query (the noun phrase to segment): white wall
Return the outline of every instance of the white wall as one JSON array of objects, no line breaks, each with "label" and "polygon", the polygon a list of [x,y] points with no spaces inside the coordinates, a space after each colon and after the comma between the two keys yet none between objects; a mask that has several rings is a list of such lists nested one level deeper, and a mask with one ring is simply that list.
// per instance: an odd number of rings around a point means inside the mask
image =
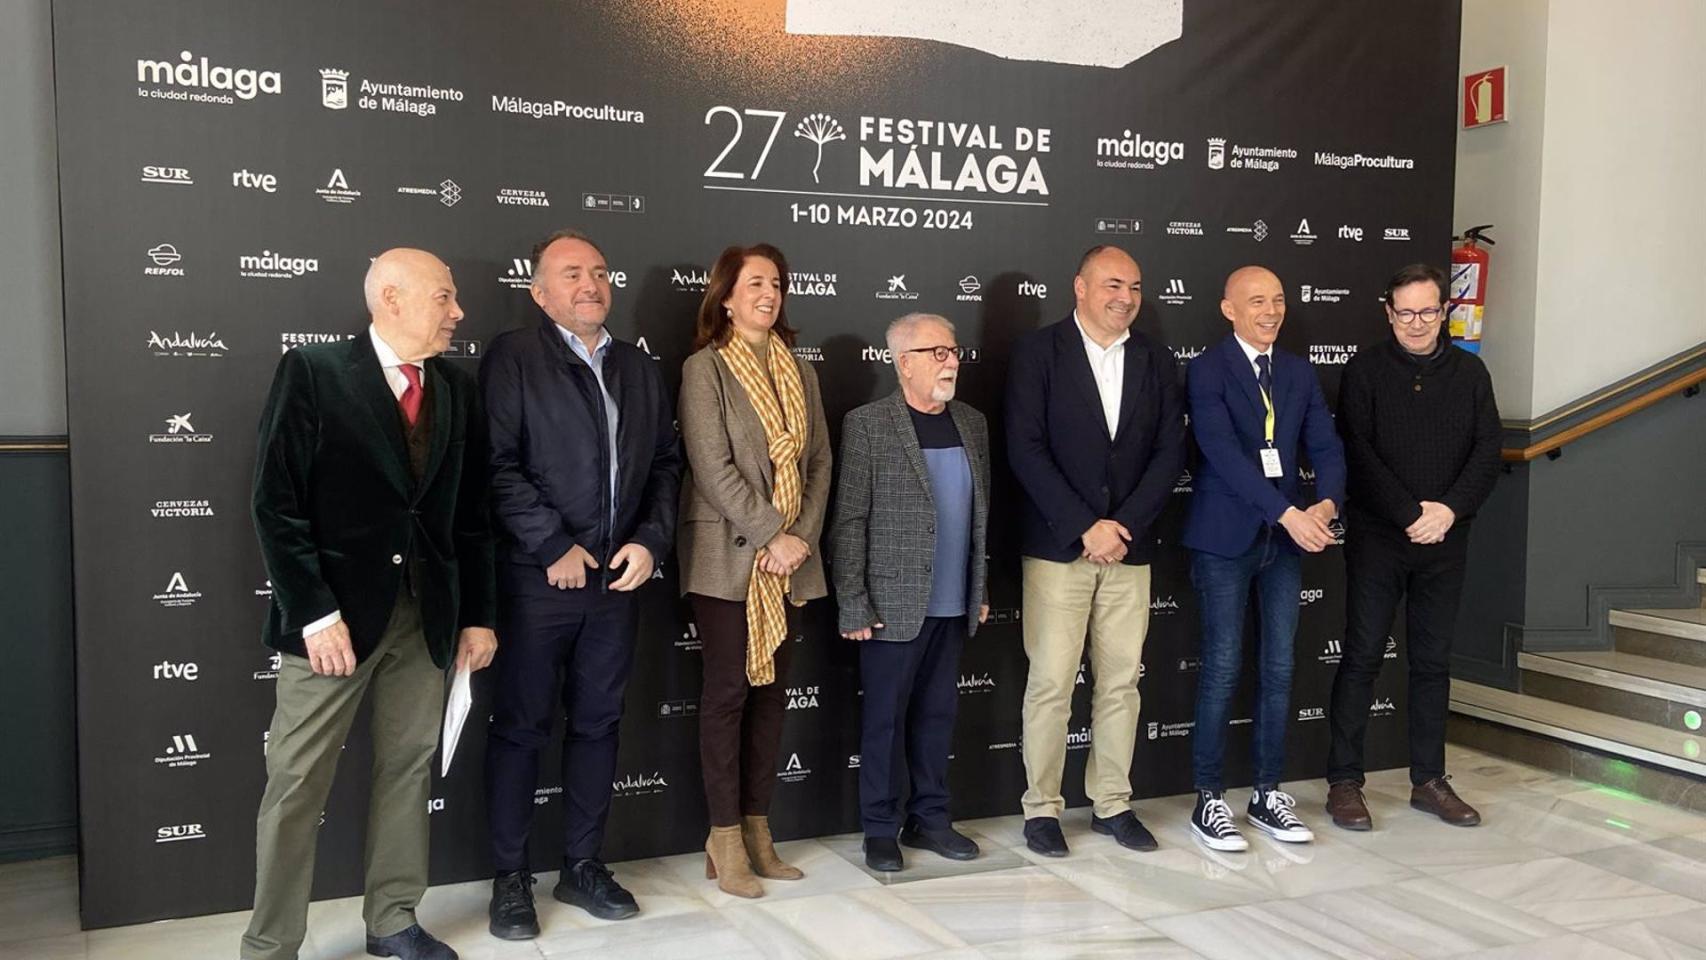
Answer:
[{"label": "white wall", "polygon": [[1459,73],[1463,76],[1498,65],[1508,65],[1507,122],[1458,133],[1454,228],[1460,230],[1476,224],[1494,223],[1493,280],[1487,292],[1487,317],[1481,353],[1493,378],[1502,417],[1528,420],[1533,414],[1532,398],[1535,383],[1536,291],[1538,287],[1543,137],[1547,122],[1548,0],[1464,0]]},{"label": "white wall", "polygon": [[1699,292],[1706,231],[1706,3],[1701,0],[1464,0],[1460,75],[1502,64],[1509,65],[1508,123],[1459,132],[1455,227],[1491,222],[1497,225],[1483,351],[1506,419],[1535,419],[1706,339],[1706,309]]},{"label": "white wall", "polygon": [[48,0],[5,0],[0,3],[0,161],[0,435],[35,436],[64,434],[66,429],[59,225],[49,9]]},{"label": "white wall", "polygon": [[1551,0],[1546,81],[1545,162],[1541,172],[1540,282],[1536,297],[1533,408],[1538,415],[1706,340],[1706,305],[1701,298],[1702,248],[1706,246],[1706,27],[1706,4],[1698,0]]}]

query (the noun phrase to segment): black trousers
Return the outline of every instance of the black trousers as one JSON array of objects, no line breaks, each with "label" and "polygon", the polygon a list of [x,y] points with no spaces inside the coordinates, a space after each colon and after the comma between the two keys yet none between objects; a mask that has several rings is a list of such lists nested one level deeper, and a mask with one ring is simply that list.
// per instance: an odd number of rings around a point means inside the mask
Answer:
[{"label": "black trousers", "polygon": [[1383,665],[1387,641],[1400,600],[1406,602],[1406,646],[1408,669],[1408,729],[1411,781],[1416,785],[1444,775],[1444,747],[1449,698],[1449,661],[1464,579],[1468,530],[1455,530],[1445,543],[1421,546],[1404,540],[1402,532],[1377,530],[1367,523],[1352,530],[1346,545],[1347,588],[1345,637],[1330,701],[1331,742],[1327,778],[1329,783],[1343,781],[1364,782],[1364,742],[1376,679]]},{"label": "black trousers", "polygon": [[569,861],[598,856],[608,814],[617,760],[618,734],[625,689],[633,661],[637,620],[636,593],[601,592],[596,585],[572,591],[551,587],[540,567],[499,563],[498,650],[492,666],[497,680],[485,762],[489,828],[495,870],[501,872],[528,868],[527,849],[538,779],[540,749],[548,740],[559,709],[568,715],[561,756],[564,811],[564,858]]},{"label": "black trousers", "polygon": [[958,668],[967,629],[966,617],[926,617],[917,638],[903,642],[868,640],[860,643],[860,665],[863,694],[861,751],[859,781],[862,829],[867,836],[893,838],[900,830],[899,806],[902,792],[910,786],[906,814],[928,830],[950,826],[947,774],[958,699]]},{"label": "black trousers", "polygon": [[787,674],[798,625],[798,608],[784,603],[789,635],[774,653],[774,682],[763,686],[751,686],[746,676],[747,628],[747,604],[696,594],[688,594],[702,645],[703,671],[699,721],[702,768],[711,826],[723,827],[739,825],[743,816],[767,816],[777,777],[776,766],[785,711]]}]

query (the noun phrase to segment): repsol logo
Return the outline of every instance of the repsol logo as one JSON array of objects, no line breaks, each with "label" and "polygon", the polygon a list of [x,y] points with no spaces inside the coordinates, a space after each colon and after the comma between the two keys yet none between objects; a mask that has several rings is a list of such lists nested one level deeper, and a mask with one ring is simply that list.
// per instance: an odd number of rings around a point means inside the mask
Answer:
[{"label": "repsol logo", "polygon": [[137,83],[227,91],[244,100],[253,100],[259,93],[281,94],[281,74],[276,71],[214,65],[205,57],[197,58],[191,51],[181,51],[177,64],[167,60],[137,59]]}]

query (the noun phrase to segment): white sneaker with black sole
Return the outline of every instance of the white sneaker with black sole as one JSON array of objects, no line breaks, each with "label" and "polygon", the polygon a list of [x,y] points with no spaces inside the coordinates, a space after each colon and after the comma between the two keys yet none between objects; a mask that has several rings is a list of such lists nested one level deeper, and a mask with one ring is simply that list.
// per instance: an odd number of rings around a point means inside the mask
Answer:
[{"label": "white sneaker with black sole", "polygon": [[1290,843],[1308,843],[1314,839],[1314,833],[1293,812],[1295,799],[1281,790],[1274,789],[1265,791],[1258,790],[1253,793],[1246,814],[1246,820],[1252,826],[1278,840]]},{"label": "white sneaker with black sole", "polygon": [[1219,793],[1200,791],[1192,818],[1191,831],[1197,840],[1212,850],[1233,852],[1246,851],[1250,845],[1236,827],[1230,808]]}]

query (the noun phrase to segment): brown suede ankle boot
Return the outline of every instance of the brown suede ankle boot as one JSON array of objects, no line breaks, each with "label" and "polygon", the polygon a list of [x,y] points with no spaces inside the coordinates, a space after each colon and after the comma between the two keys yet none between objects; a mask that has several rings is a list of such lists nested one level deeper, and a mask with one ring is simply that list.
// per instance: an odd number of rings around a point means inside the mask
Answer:
[{"label": "brown suede ankle boot", "polygon": [[754,873],[767,879],[788,880],[798,880],[804,877],[803,871],[782,861],[776,853],[766,816],[743,816],[742,821],[742,836]]},{"label": "brown suede ankle boot", "polygon": [[749,898],[763,897],[763,886],[753,873],[746,849],[742,841],[742,830],[739,826],[718,827],[712,826],[706,844],[706,878],[717,880],[722,891],[736,897]]}]

